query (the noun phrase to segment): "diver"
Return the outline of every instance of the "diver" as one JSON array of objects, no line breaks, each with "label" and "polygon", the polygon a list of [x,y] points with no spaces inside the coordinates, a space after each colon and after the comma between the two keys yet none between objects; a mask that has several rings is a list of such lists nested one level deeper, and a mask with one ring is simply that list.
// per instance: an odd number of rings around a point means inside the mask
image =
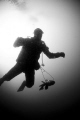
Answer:
[{"label": "diver", "polygon": [[27,38],[18,37],[14,43],[13,46],[16,47],[22,46],[22,47],[17,59],[16,60],[16,64],[1,78],[0,79],[0,87],[4,82],[5,81],[9,81],[15,77],[23,72],[25,74],[26,82],[27,83],[25,83],[28,88],[30,88],[34,85],[35,77],[35,70],[39,70],[40,66],[39,62],[38,61],[40,57],[40,54],[43,52],[48,58],[53,59],[61,57],[65,58],[63,57],[65,57],[65,53],[63,52],[52,53],[50,52],[48,47],[46,46],[45,42],[41,40],[43,33],[43,32],[40,28],[36,28],[33,33],[34,33],[34,36],[30,38],[27,37]]}]

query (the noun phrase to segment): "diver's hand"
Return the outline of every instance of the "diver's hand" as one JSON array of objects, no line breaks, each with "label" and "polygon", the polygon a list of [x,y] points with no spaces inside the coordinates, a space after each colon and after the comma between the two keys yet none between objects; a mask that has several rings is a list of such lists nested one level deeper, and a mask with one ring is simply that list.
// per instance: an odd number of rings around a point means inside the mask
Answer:
[{"label": "diver's hand", "polygon": [[63,51],[62,53],[61,51],[60,56],[64,58],[65,57],[65,53]]}]

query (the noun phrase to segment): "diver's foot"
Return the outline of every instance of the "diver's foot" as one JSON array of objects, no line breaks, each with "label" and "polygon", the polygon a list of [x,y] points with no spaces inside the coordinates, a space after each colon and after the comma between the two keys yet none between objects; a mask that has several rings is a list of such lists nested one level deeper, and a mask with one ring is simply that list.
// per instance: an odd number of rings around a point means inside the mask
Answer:
[{"label": "diver's foot", "polygon": [[0,87],[2,85],[4,81],[2,81],[4,80],[0,78]]},{"label": "diver's foot", "polygon": [[26,85],[26,81],[23,81],[21,85],[17,91],[18,92],[23,91]]}]

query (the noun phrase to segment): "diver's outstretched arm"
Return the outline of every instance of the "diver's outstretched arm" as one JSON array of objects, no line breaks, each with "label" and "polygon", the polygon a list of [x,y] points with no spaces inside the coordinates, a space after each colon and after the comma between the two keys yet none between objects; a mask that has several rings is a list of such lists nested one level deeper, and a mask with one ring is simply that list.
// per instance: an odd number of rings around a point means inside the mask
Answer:
[{"label": "diver's outstretched arm", "polygon": [[52,59],[60,57],[64,57],[63,58],[65,57],[65,53],[63,52],[52,53],[47,49],[48,50],[44,51],[44,53],[48,58]]},{"label": "diver's outstretched arm", "polygon": [[54,58],[63,57],[64,58],[65,57],[65,53],[63,52],[58,52],[56,53],[50,53],[49,58]]}]

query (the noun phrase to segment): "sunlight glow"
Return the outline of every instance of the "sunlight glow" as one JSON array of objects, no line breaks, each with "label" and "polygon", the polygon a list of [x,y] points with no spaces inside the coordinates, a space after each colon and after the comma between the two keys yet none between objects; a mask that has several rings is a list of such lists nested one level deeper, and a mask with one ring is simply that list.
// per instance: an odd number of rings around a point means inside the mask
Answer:
[{"label": "sunlight glow", "polygon": [[[2,19],[0,21],[1,25],[0,26],[0,34],[1,32],[0,37],[0,63],[3,67],[4,68],[5,66],[5,71],[6,71],[14,64],[18,54],[21,48],[22,47],[20,47],[16,49],[13,46],[13,44],[17,37],[23,37],[32,36],[33,28],[32,24],[28,21],[29,20],[24,19],[23,15],[18,12],[17,12],[14,10],[10,11],[5,12],[2,16]],[[4,66],[3,64],[4,62]],[[15,16],[17,17],[14,17]],[[25,27],[26,26],[28,27]],[[7,64],[8,63],[10,64]]]}]

